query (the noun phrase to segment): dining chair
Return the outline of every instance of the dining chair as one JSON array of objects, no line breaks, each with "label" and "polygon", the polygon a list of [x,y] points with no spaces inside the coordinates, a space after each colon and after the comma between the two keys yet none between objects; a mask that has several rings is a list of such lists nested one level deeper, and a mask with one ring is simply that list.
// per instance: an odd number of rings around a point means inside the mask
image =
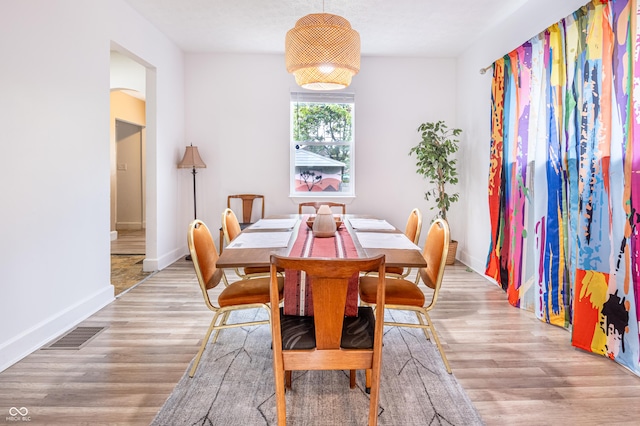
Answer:
[{"label": "dining chair", "polygon": [[[418,208],[414,208],[410,213],[406,224],[404,233],[407,238],[415,244],[418,245],[422,227],[422,213]],[[405,278],[410,275],[412,270],[411,268],[393,267],[388,266],[386,269],[386,276],[389,278]],[[369,275],[375,275],[375,273],[369,273]]]},{"label": "dining chair", "polygon": [[[385,309],[389,309],[413,311],[417,315],[418,323],[385,322],[384,326],[391,326],[421,328],[429,341],[429,330],[432,335],[448,373],[452,372],[433,323],[428,313],[436,304],[442,283],[450,238],[448,222],[439,218],[433,222],[429,229],[423,253],[427,266],[419,269],[415,282],[404,279],[386,279]],[[376,303],[377,291],[377,276],[366,275],[360,278],[359,294],[362,304],[371,305]],[[425,294],[419,285],[420,280],[432,291],[430,303],[425,306],[426,298]]]},{"label": "dining chair", "polygon": [[[258,194],[233,194],[227,196],[227,208],[232,209],[232,203],[234,207],[240,206],[241,210],[242,222],[239,222],[241,230],[252,224],[254,207],[256,201],[260,203],[261,211],[259,218],[264,218],[265,212],[265,199],[264,195]],[[220,254],[223,250],[223,229],[220,227]],[[235,203],[235,199],[240,202]]]},{"label": "dining chair", "polygon": [[232,208],[232,203],[234,199],[239,199],[242,204],[242,220],[241,224],[248,224],[252,223],[253,215],[253,208],[257,199],[261,204],[261,211],[260,218],[264,218],[265,204],[265,199],[264,195],[258,194],[233,194],[227,196],[227,208]]},{"label": "dining chair", "polygon": [[[227,245],[237,237],[241,232],[241,226],[234,212],[229,207],[223,211],[221,220],[223,237]],[[269,266],[263,267],[255,267],[235,268],[235,273],[242,279],[246,279],[261,276],[269,276]]]},{"label": "dining chair", "polygon": [[[200,220],[195,220],[189,225],[188,234],[188,245],[199,285],[206,305],[214,314],[212,320],[188,376],[193,377],[212,332],[216,330],[212,340],[213,345],[217,340],[220,330],[227,328],[269,324],[269,320],[264,320],[230,324],[227,322],[232,311],[241,309],[264,308],[270,316],[270,280],[269,276],[247,280],[242,280],[231,283],[228,282],[223,270],[216,267],[218,256],[214,240],[207,226]],[[282,299],[284,280],[279,275],[274,282],[275,300]],[[211,297],[210,292],[216,288],[222,280],[224,287],[215,300]]]},{"label": "dining chair", "polygon": [[341,210],[342,215],[346,215],[346,206],[344,203],[330,202],[304,202],[298,204],[298,214],[303,214],[303,210],[306,208],[313,208],[316,214],[321,205],[326,205],[333,209],[336,208]]},{"label": "dining chair", "polygon": [[[375,321],[384,316],[385,257],[347,259],[331,258],[296,258],[271,255],[271,307],[273,358],[278,425],[286,425],[285,387],[290,387],[291,371],[304,370],[350,370],[350,387],[355,388],[355,370],[365,369],[366,374],[366,388],[370,392],[369,425],[376,425],[378,407],[382,343],[383,321]],[[313,302],[314,316],[284,315],[278,304],[279,293],[277,268],[303,272],[310,281]],[[375,300],[375,316],[371,306],[359,306],[357,316],[344,316],[349,279],[360,271],[378,270],[380,277],[371,278],[376,281]]]}]

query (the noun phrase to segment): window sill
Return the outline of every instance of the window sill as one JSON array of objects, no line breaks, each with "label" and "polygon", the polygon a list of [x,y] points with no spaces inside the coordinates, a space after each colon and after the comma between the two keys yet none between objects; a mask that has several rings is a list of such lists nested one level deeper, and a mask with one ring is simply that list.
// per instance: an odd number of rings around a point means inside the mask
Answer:
[{"label": "window sill", "polygon": [[352,202],[356,197],[355,195],[341,195],[331,194],[333,195],[318,193],[320,192],[311,192],[308,196],[296,194],[297,195],[290,195],[289,198],[296,204],[312,200],[325,201],[338,202],[348,204]]}]

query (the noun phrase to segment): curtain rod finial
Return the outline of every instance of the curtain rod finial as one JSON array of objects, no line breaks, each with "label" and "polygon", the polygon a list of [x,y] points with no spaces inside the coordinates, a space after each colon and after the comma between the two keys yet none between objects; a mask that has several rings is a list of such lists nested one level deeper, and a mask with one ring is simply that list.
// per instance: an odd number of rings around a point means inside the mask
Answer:
[{"label": "curtain rod finial", "polygon": [[490,69],[494,66],[492,65],[488,66],[484,68],[481,68],[479,71],[480,74],[483,75]]}]

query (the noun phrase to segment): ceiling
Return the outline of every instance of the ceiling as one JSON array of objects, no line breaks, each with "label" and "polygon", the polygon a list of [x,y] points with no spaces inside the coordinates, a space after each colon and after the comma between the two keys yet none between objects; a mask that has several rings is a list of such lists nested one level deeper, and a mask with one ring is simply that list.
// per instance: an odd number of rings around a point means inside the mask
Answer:
[{"label": "ceiling", "polygon": [[404,56],[449,57],[456,56],[467,48],[479,36],[506,18],[529,0],[276,0],[124,0],[186,52],[284,53],[284,41],[286,32],[293,27],[298,19],[307,14],[324,12],[339,15],[349,20],[353,28],[361,34],[361,55],[366,56]]}]

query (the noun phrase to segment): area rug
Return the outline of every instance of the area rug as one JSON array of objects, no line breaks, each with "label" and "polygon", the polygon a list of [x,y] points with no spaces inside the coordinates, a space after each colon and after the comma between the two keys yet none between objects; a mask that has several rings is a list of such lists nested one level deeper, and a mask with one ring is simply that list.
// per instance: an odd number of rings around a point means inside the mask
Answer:
[{"label": "area rug", "polygon": [[[269,326],[263,325],[257,327],[235,328],[222,331],[217,342],[206,349],[194,378],[188,378],[188,369],[153,421],[152,425],[277,425]],[[482,420],[454,376],[447,373],[435,345],[426,340],[421,330],[390,327],[385,328],[378,420],[379,425],[483,425]],[[367,423],[369,396],[364,389],[364,371],[358,371],[357,389],[349,389],[349,371],[304,371],[293,373],[292,390],[286,393],[287,424],[292,425],[363,425]],[[265,310],[232,312],[231,321],[266,318]],[[394,320],[404,320],[407,314],[391,310]]]},{"label": "area rug", "polygon": [[145,257],[144,255],[111,255],[111,282],[114,287],[114,294],[118,295],[131,288],[151,275],[151,272],[144,272],[142,263]]}]

